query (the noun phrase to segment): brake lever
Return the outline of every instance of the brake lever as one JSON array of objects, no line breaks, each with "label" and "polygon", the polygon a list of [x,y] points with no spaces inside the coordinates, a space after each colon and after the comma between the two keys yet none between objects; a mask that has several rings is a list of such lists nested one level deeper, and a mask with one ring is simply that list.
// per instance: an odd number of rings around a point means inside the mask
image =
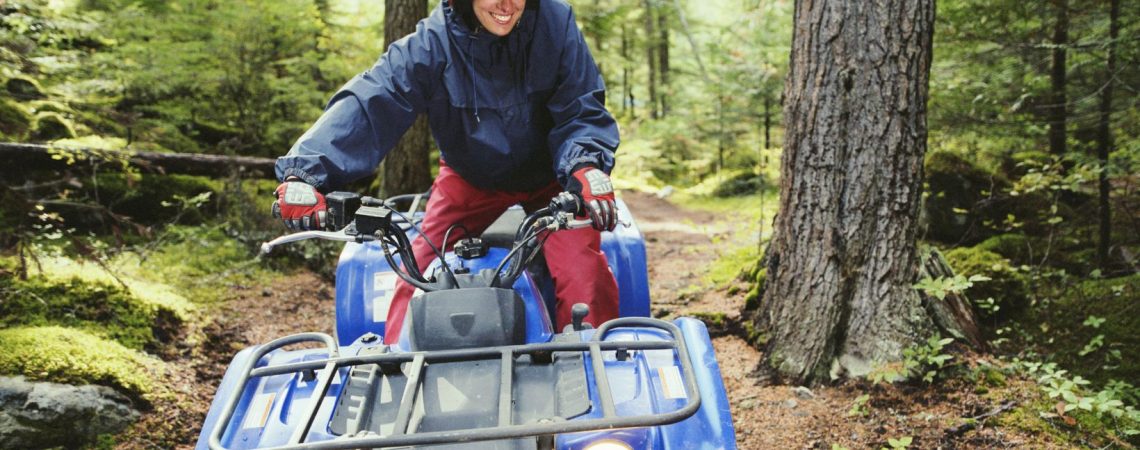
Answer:
[{"label": "brake lever", "polygon": [[374,240],[372,236],[353,234],[348,234],[349,227],[338,231],[306,231],[288,234],[276,238],[261,245],[260,250],[262,255],[268,255],[275,247],[289,243],[311,239],[319,239],[344,242],[355,242],[359,243]]}]

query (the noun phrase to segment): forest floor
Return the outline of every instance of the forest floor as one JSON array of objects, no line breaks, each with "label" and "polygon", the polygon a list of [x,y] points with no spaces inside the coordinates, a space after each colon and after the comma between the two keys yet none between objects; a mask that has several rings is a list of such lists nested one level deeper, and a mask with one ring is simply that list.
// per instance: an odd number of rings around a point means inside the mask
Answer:
[{"label": "forest floor", "polygon": [[[704,278],[707,265],[693,261],[711,262],[719,255],[741,245],[731,239],[730,225],[741,218],[684,208],[649,194],[628,192],[623,195],[646,238],[653,314],[669,318],[702,313],[724,314],[729,327],[714,327],[714,344],[731,406],[739,449],[823,448],[890,448],[889,439],[911,438],[911,448],[1070,448],[1046,432],[1033,433],[992,425],[1014,405],[1033,402],[1035,387],[1013,379],[1003,384],[999,398],[979,391],[974,383],[953,380],[932,385],[873,385],[863,380],[806,388],[765,383],[751,375],[763,355],[740,337],[724,330],[737,329],[747,287],[708,286]],[[302,330],[331,333],[334,323],[334,286],[311,272],[299,271],[262,286],[230,285],[229,298],[201,331],[205,341],[171,364],[171,394],[162,399],[116,444],[120,448],[192,448],[216,388],[232,355],[241,348]],[[975,364],[978,357],[958,356],[958,364]]]}]

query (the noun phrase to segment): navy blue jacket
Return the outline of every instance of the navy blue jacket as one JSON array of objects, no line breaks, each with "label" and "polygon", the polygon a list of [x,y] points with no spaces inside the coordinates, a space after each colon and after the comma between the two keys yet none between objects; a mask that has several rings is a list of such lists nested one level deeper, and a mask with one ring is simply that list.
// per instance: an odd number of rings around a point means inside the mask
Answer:
[{"label": "navy blue jacket", "polygon": [[562,0],[530,0],[515,30],[501,38],[485,31],[472,31],[443,0],[429,17],[419,22],[414,33],[394,43],[372,68],[351,80],[334,95],[324,113],[275,166],[278,179],[294,175],[324,191],[336,189],[349,182],[371,174],[420,113],[426,113],[434,137],[447,164],[471,184],[484,189],[519,192],[535,190],[557,179],[564,187],[574,167],[589,163],[610,173],[619,139],[616,122],[605,108],[605,87],[569,5]]}]

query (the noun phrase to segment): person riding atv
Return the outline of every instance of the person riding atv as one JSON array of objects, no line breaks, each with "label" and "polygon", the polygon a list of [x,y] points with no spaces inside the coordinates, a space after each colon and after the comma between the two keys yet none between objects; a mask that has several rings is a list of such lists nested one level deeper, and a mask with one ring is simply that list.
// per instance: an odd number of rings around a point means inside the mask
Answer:
[{"label": "person riding atv", "polygon": [[[519,203],[529,212],[547,205],[553,196],[564,190],[578,196],[581,214],[590,218],[594,227],[549,234],[544,251],[559,257],[546,259],[555,285],[556,322],[559,329],[572,321],[571,307],[577,302],[589,305],[586,322],[600,324],[618,316],[618,287],[600,248],[600,231],[613,230],[617,223],[614,192],[609,176],[619,142],[617,123],[605,107],[605,86],[569,5],[562,0],[442,0],[429,17],[418,24],[414,33],[392,44],[373,67],[352,79],[333,96],[323,114],[275,165],[280,184],[272,212],[293,230],[326,228],[327,215],[324,194],[371,174],[420,113],[425,113],[441,153],[439,168],[413,252],[422,271],[432,262],[433,244],[445,251],[464,235],[447,231],[459,227],[475,237],[511,206]],[[414,288],[400,280],[388,308],[385,343],[396,341]]]}]

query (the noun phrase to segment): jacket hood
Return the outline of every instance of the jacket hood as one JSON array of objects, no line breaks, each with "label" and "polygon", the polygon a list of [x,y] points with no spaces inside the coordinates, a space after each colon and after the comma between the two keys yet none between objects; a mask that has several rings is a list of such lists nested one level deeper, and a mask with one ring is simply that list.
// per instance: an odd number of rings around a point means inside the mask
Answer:
[{"label": "jacket hood", "polygon": [[443,13],[448,39],[453,50],[445,71],[451,75],[445,78],[452,105],[472,109],[476,123],[481,122],[479,108],[497,107],[519,102],[514,96],[504,95],[504,88],[510,85],[524,85],[526,74],[529,68],[529,53],[537,26],[540,0],[529,0],[514,30],[506,36],[496,36],[484,30],[476,24],[475,30],[470,28],[460,15],[450,4],[449,0],[441,0],[440,7]]}]

